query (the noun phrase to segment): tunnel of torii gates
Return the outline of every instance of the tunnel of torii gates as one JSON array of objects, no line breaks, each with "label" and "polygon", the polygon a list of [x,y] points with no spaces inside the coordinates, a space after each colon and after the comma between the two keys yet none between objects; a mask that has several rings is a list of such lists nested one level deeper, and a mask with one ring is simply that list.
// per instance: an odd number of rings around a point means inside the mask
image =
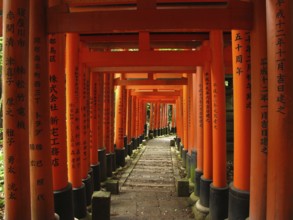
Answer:
[{"label": "tunnel of torii gates", "polygon": [[[100,184],[120,166],[125,166],[125,155],[131,155],[147,134],[158,136],[171,132],[176,133],[176,141],[181,151],[183,160],[196,187],[194,193],[200,199],[195,206],[199,209],[208,209],[212,219],[246,219],[293,219],[293,116],[291,112],[293,91],[292,57],[293,47],[293,2],[289,0],[254,0],[250,1],[224,0],[201,1],[197,0],[137,0],[83,0],[48,0],[2,0],[3,46],[3,122],[5,177],[5,219],[54,219],[56,212],[62,220],[85,217],[86,208],[91,202],[91,193],[100,189]],[[228,185],[226,178],[227,142],[226,137],[226,105],[225,76],[233,79],[233,118],[234,129],[232,146],[234,166],[233,182]]]}]

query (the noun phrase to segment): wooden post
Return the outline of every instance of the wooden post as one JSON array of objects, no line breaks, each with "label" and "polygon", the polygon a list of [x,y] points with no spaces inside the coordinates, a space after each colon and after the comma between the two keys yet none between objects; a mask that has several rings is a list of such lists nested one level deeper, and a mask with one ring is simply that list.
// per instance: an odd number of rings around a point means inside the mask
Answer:
[{"label": "wooden post", "polygon": [[[28,107],[28,58],[29,8],[28,1],[18,0],[13,1],[3,0],[3,27],[4,25],[3,34],[3,76],[2,80],[3,90],[3,139],[4,161],[4,176],[5,182],[4,186],[5,200],[5,219],[22,219],[27,220],[31,219],[30,198],[29,163],[29,139],[28,116],[29,112]],[[22,22],[21,26],[16,25],[18,21]],[[13,69],[18,69],[18,72],[13,72]],[[17,27],[14,31],[10,27]]]},{"label": "wooden post", "polygon": [[106,169],[107,177],[111,177],[112,175],[112,159],[111,155],[112,151],[111,152],[112,146],[110,145],[111,141],[111,135],[112,137],[111,130],[111,109],[110,111],[111,105],[111,96],[110,87],[111,87],[110,83],[111,79],[111,75],[108,73],[104,73],[104,92],[103,111],[103,127],[104,141],[104,145],[106,149],[106,165],[107,163]]},{"label": "wooden post", "polygon": [[251,219],[266,219],[266,202],[267,194],[266,196],[267,186],[267,161],[268,129],[267,125],[268,121],[268,100],[267,67],[267,51],[266,28],[266,9],[265,0],[254,1],[254,28],[251,33],[251,72],[256,74],[251,74],[252,87],[251,108],[251,166],[250,185],[254,187],[250,187],[250,204],[249,215]]},{"label": "wooden post", "polygon": [[236,218],[246,218],[249,214],[249,199],[250,177],[250,127],[251,99],[250,86],[251,88],[250,79],[250,33],[242,30],[232,30],[232,45],[233,67],[233,81],[234,103],[234,182],[230,185],[229,204],[229,218],[235,219]]},{"label": "wooden post", "polygon": [[[90,73],[90,163],[93,173],[93,190],[96,191],[100,190],[101,175],[100,170],[100,164],[98,156],[98,151],[99,147],[98,140],[102,135],[98,133],[102,131],[102,127],[99,123],[101,118],[100,112],[101,112],[98,105],[98,99],[103,100],[98,95],[101,90],[99,87],[101,83],[101,78],[102,74],[96,73]],[[99,146],[102,147],[102,145]]]},{"label": "wooden post", "polygon": [[31,219],[54,219],[54,213],[52,171],[51,162],[50,129],[50,124],[49,120],[50,116],[49,97],[49,85],[48,52],[47,36],[45,28],[45,21],[46,15],[44,12],[47,8],[47,4],[43,1],[34,0],[30,2],[30,9],[29,50],[29,132],[30,166],[31,207]]},{"label": "wooden post", "polygon": [[181,156],[182,156],[183,166],[184,167],[186,168],[186,161],[188,149],[188,113],[188,87],[189,86],[185,85],[183,87],[182,105],[182,110],[183,131],[183,148]]},{"label": "wooden post", "polygon": [[116,93],[115,107],[115,111],[116,121],[115,119],[116,124],[115,128],[116,140],[115,138],[116,148],[115,152],[116,154],[116,158],[117,166],[125,166],[125,156],[124,139],[124,135],[125,135],[123,127],[124,127],[124,119],[123,121],[124,115],[124,105],[127,103],[123,103],[123,90],[122,86],[117,86]]},{"label": "wooden post", "polygon": [[79,111],[80,113],[79,100],[79,82],[80,78],[79,69],[79,56],[78,52],[79,40],[79,35],[77,34],[68,33],[66,36],[66,108],[67,128],[67,132],[68,172],[69,180],[72,184],[73,188],[73,196],[74,216],[77,218],[81,218],[86,216],[86,206],[85,187],[82,182],[81,171],[81,163],[80,132],[80,118]]},{"label": "wooden post", "polygon": [[292,63],[293,49],[292,36],[293,25],[292,21],[293,9],[293,2],[288,0],[279,1],[277,0],[266,0],[267,21],[268,61],[268,95],[269,99],[268,116],[268,157],[267,196],[267,219],[293,219],[292,201],[293,195],[293,159],[293,143],[292,136],[293,128],[292,109],[293,79],[292,75],[293,69]]},{"label": "wooden post", "polygon": [[60,218],[69,219],[73,219],[72,191],[72,187],[71,183],[68,183],[68,176],[63,174],[68,173],[67,162],[66,128],[66,109],[65,86],[65,34],[53,34],[49,36],[49,80],[50,86],[49,90],[50,96],[50,109],[51,149],[51,160],[53,176],[54,203],[55,211],[59,216]]},{"label": "wooden post", "polygon": [[[200,67],[197,68],[196,76],[197,100],[197,148],[199,152],[198,159],[200,163],[201,159],[201,149],[203,149],[203,174],[200,178],[200,185],[199,189],[200,201],[199,199],[200,204],[206,207],[210,206],[209,200],[210,196],[210,185],[213,179],[213,144],[212,139],[213,135],[212,130],[212,119],[211,121],[208,114],[209,110],[211,113],[211,105],[212,107],[210,96],[208,96],[206,88],[205,89],[205,98],[203,103],[203,70],[205,75],[211,71],[207,62],[203,69]],[[197,171],[197,177],[198,179],[201,173],[199,168]],[[204,117],[204,126],[203,123],[203,111],[203,107],[205,112]]]},{"label": "wooden post", "polygon": [[210,36],[211,40],[212,54],[212,73],[211,77],[212,81],[212,97],[213,131],[213,182],[210,188],[210,212],[213,219],[224,219],[228,217],[228,194],[229,190],[227,185],[226,176],[226,107],[225,83],[224,60],[223,51],[224,47],[223,36],[223,31],[211,31]]},{"label": "wooden post", "polygon": [[116,157],[114,149],[114,133],[115,125],[114,127],[115,113],[115,102],[114,85],[114,73],[110,73],[110,143],[109,143],[112,161],[112,171],[115,171],[116,169]]}]

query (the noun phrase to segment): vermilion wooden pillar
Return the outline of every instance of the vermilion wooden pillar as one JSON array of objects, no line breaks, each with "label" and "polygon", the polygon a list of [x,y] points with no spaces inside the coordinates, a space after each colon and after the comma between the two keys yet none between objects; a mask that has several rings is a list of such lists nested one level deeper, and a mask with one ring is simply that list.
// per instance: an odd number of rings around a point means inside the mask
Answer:
[{"label": "vermilion wooden pillar", "polygon": [[171,128],[171,132],[174,134],[176,134],[176,104],[172,104],[171,107],[172,105],[171,110],[172,108],[171,112],[172,110],[172,115]]},{"label": "vermilion wooden pillar", "polygon": [[267,53],[266,28],[266,9],[265,0],[254,1],[254,27],[251,33],[251,73],[252,89],[251,104],[251,166],[250,185],[252,186],[250,189],[250,204],[249,215],[250,219],[266,219],[266,202],[267,194],[266,196],[267,184],[267,163],[268,129],[267,125],[268,121],[268,99]]},{"label": "vermilion wooden pillar", "polygon": [[123,96],[123,90],[122,86],[117,86],[116,92],[115,103],[115,121],[116,125],[115,128],[116,140],[115,138],[116,148],[115,152],[116,154],[116,160],[118,168],[120,166],[122,166],[122,168],[125,164],[125,159],[124,155],[125,151],[124,144],[124,138],[123,119],[124,115],[123,108],[124,110]]},{"label": "vermilion wooden pillar", "polygon": [[79,102],[79,82],[80,78],[79,69],[79,53],[78,55],[79,38],[78,34],[74,34],[68,33],[66,36],[66,105],[67,139],[68,167],[68,172],[69,180],[72,184],[73,188],[73,198],[74,216],[77,218],[82,218],[86,216],[86,206],[85,187],[82,182],[81,171],[81,153],[79,136],[80,132],[80,118],[79,111],[80,113]]},{"label": "vermilion wooden pillar", "polygon": [[71,183],[68,183],[68,176],[63,174],[68,174],[67,163],[67,156],[66,133],[66,109],[65,86],[65,34],[53,34],[49,36],[49,78],[50,86],[49,90],[50,96],[50,118],[51,140],[50,142],[51,146],[51,160],[53,176],[54,204],[56,213],[63,219],[73,219],[72,191],[72,187]]},{"label": "vermilion wooden pillar", "polygon": [[112,159],[111,152],[112,154],[111,137],[112,137],[111,130],[111,90],[111,74],[107,73],[104,73],[104,93],[103,112],[103,127],[104,141],[104,145],[106,149],[106,169],[107,177],[111,177],[113,168],[112,165]]},{"label": "vermilion wooden pillar", "polygon": [[[193,113],[193,94],[194,96],[193,90],[194,86],[193,81],[193,74],[189,74],[187,75],[188,83],[188,91],[187,107],[188,111],[187,120],[188,133],[187,135],[188,139],[187,141],[188,145],[188,149],[186,161],[187,174],[187,178],[190,178],[191,180],[192,181],[194,177],[195,163],[195,158],[191,158],[195,156],[195,154],[191,155],[193,150],[194,150],[193,142],[195,134],[194,133],[194,125],[193,118],[195,117]],[[193,173],[192,176],[191,178],[191,173]]]},{"label": "vermilion wooden pillar", "polygon": [[[212,106],[210,96],[204,96],[205,100],[203,103],[203,70],[205,74],[210,72],[209,66],[207,63],[204,68],[200,67],[197,68],[196,76],[197,98],[197,141],[197,148],[199,152],[198,159],[200,163],[201,157],[201,149],[203,149],[203,175],[199,176],[201,175],[200,169],[197,169],[196,177],[197,179],[197,185],[199,177],[200,179],[199,187],[200,193],[200,198],[199,203],[203,206],[209,208],[210,187],[213,177],[213,150],[212,145],[213,147],[212,140],[212,120],[207,120],[208,112]],[[205,120],[203,126],[203,106],[205,114],[204,113]],[[207,92],[207,90],[204,91]]]},{"label": "vermilion wooden pillar", "polygon": [[101,182],[105,181],[107,178],[107,174],[106,167],[107,169],[106,162],[106,146],[104,142],[104,136],[105,138],[104,129],[104,74],[102,73],[97,73],[97,119],[98,123],[97,128],[97,134],[98,154],[98,160],[100,164],[100,169],[101,175],[100,173]]},{"label": "vermilion wooden pillar", "polygon": [[[30,171],[31,203],[31,219],[54,219],[53,189],[51,160],[50,131],[50,124],[49,120],[50,116],[49,99],[49,88],[48,53],[47,35],[45,28],[45,22],[46,14],[43,13],[47,8],[47,4],[43,1],[34,0],[30,1],[29,46],[29,127]],[[28,13],[28,11],[23,11],[23,13]]]},{"label": "vermilion wooden pillar", "polygon": [[[204,66],[202,67],[203,89],[203,131],[198,130],[199,134],[202,134],[203,138],[202,144],[197,145],[197,162],[196,177],[195,175],[197,188],[196,192],[199,197],[200,193],[200,181],[202,174],[204,174],[203,178],[210,180],[212,179],[212,110],[211,87],[211,71],[209,63],[206,62]],[[197,72],[200,71],[199,67]]]},{"label": "vermilion wooden pillar", "polygon": [[183,130],[183,148],[181,156],[182,158],[183,163],[183,167],[186,167],[186,163],[188,148],[188,85],[184,85],[183,87],[182,106],[182,112]]},{"label": "vermilion wooden pillar", "polygon": [[154,137],[157,137],[158,135],[158,102],[154,103]]},{"label": "vermilion wooden pillar", "polygon": [[101,77],[102,74],[96,73],[90,73],[90,131],[90,163],[93,173],[93,190],[96,191],[100,190],[100,180],[101,182],[100,173],[100,165],[98,155],[98,135],[99,137],[98,130],[103,126],[99,126],[98,113],[98,90],[100,90],[98,87],[100,82],[98,81],[102,78]]},{"label": "vermilion wooden pillar", "polygon": [[153,134],[153,128],[154,130],[153,125],[154,114],[153,116],[154,104],[152,103],[150,103],[150,111],[149,126],[149,136],[151,139],[152,135],[150,134]]},{"label": "vermilion wooden pillar", "polygon": [[131,94],[131,90],[128,89],[127,92],[127,113],[126,117],[127,125],[127,134],[126,132],[127,140],[128,151],[127,153],[129,156],[132,155],[133,146],[131,142],[132,134],[132,98],[130,94]]},{"label": "vermilion wooden pillar", "polygon": [[114,149],[114,133],[115,125],[114,127],[115,113],[115,101],[114,84],[114,73],[110,73],[110,117],[111,115],[110,120],[110,141],[109,145],[111,148],[112,171],[115,171],[116,169],[116,157]]},{"label": "vermilion wooden pillar", "polygon": [[269,99],[268,116],[268,160],[267,193],[267,219],[293,219],[292,198],[293,200],[293,159],[293,141],[292,137],[293,129],[293,123],[292,112],[293,104],[292,100],[293,88],[293,68],[292,64],[293,48],[292,36],[293,26],[292,20],[293,10],[293,2],[288,0],[266,0],[267,21],[268,59],[268,95]]},{"label": "vermilion wooden pillar", "polygon": [[[182,140],[182,107],[181,102],[182,98],[180,95],[176,101],[176,117],[177,133],[177,146],[178,150],[181,150],[180,144]],[[181,92],[182,94],[182,91]]]},{"label": "vermilion wooden pillar", "polygon": [[[125,155],[128,151],[127,142],[127,119],[126,121],[127,113],[127,91],[125,86],[122,86],[122,101],[123,105],[122,112],[123,117],[122,121],[123,135],[123,143]],[[125,79],[125,73],[121,74],[121,79]]]},{"label": "vermilion wooden pillar", "polygon": [[[89,119],[88,120],[89,112],[88,114],[89,106],[88,107],[89,102],[88,85],[89,79],[88,81],[89,73],[87,67],[83,64],[79,64],[79,71],[80,75],[79,86],[79,102],[80,132],[79,136],[80,140],[81,156],[81,172],[82,180],[85,185],[86,193],[86,198],[87,206],[91,205],[91,199],[93,191],[92,169],[90,167],[90,158],[89,129],[88,125]],[[82,43],[80,47],[83,47]]]},{"label": "vermilion wooden pillar", "polygon": [[[29,30],[28,26],[29,18],[29,6],[28,1],[14,0],[16,1],[3,0],[3,25],[6,27],[18,27],[14,30],[7,28],[3,28],[3,61],[8,61],[3,63],[3,76],[2,80],[3,92],[3,135],[4,165],[4,176],[5,182],[4,186],[5,200],[5,219],[20,219],[31,220],[30,198],[29,165],[29,145],[28,108],[28,45],[29,40],[28,37]],[[19,74],[13,74],[12,69],[19,68]],[[17,21],[22,21],[22,26],[17,26]],[[15,42],[14,46],[11,45],[10,41]],[[16,43],[17,38],[20,43]]]},{"label": "vermilion wooden pillar", "polygon": [[249,213],[249,200],[250,178],[250,146],[251,138],[250,140],[251,113],[250,70],[250,33],[242,30],[232,30],[232,45],[233,67],[233,77],[234,109],[234,182],[230,185],[229,202],[229,218],[235,219],[248,217]]},{"label": "vermilion wooden pillar", "polygon": [[136,118],[137,112],[136,110],[137,106],[136,108],[137,102],[137,98],[136,96],[132,96],[131,111],[131,136],[132,144],[132,148],[135,149],[137,148],[136,137],[137,137],[136,134]]},{"label": "vermilion wooden pillar", "polygon": [[212,82],[211,86],[212,92],[212,104],[213,126],[213,182],[210,187],[210,212],[212,219],[223,219],[227,218],[228,214],[228,188],[226,180],[226,110],[225,80],[224,63],[223,49],[224,49],[223,35],[223,31],[211,31],[210,33],[212,52],[212,72],[211,76]]}]

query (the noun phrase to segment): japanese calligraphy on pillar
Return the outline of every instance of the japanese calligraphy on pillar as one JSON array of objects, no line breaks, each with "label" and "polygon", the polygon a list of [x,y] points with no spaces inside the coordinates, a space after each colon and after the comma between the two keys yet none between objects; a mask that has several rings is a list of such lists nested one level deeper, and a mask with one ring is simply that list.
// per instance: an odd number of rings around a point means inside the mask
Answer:
[{"label": "japanese calligraphy on pillar", "polygon": [[104,98],[103,102],[104,106],[103,118],[104,130],[104,144],[107,150],[107,153],[110,153],[110,140],[111,136],[110,131],[110,119],[111,115],[110,108],[110,98],[111,100],[110,93],[110,75],[109,73],[105,73],[104,76]]},{"label": "japanese calligraphy on pillar", "polygon": [[275,16],[276,20],[274,37],[275,37],[275,63],[276,69],[275,68],[276,80],[276,89],[278,94],[276,102],[278,103],[276,111],[283,115],[287,114],[287,99],[285,94],[286,86],[286,75],[288,70],[287,65],[288,60],[286,58],[287,54],[286,47],[286,40],[288,33],[287,28],[288,30],[289,20],[284,12],[286,7],[290,7],[287,5],[288,0],[276,0],[276,12]]},{"label": "japanese calligraphy on pillar", "polygon": [[234,77],[245,77],[245,81],[246,87],[245,89],[246,93],[246,108],[250,109],[251,107],[251,68],[250,47],[250,32],[241,31],[237,31],[234,40],[235,49],[233,54],[235,62],[232,64],[235,65],[234,70]]},{"label": "japanese calligraphy on pillar", "polygon": [[[200,76],[198,76],[198,105],[199,103],[198,109],[199,113],[198,111],[199,119],[199,127],[202,128],[203,128],[203,88],[202,79],[201,81],[202,77]],[[202,73],[197,73],[200,74]]]},{"label": "japanese calligraphy on pillar", "polygon": [[261,65],[260,74],[261,82],[260,80],[261,86],[261,92],[260,96],[261,104],[261,141],[260,139],[261,150],[263,153],[267,153],[268,145],[268,77],[267,64],[267,60],[266,58],[261,59],[260,67]]},{"label": "japanese calligraphy on pillar", "polygon": [[97,78],[97,74],[95,73],[91,73],[91,82],[90,101],[90,118],[91,122],[90,129],[90,147],[92,150],[94,144],[95,146],[97,143],[97,123],[98,125],[97,116]]},{"label": "japanese calligraphy on pillar", "polygon": [[216,129],[218,128],[218,108],[217,99],[218,93],[217,84],[215,83],[213,83],[213,100],[212,98],[213,102],[213,128]]},{"label": "japanese calligraphy on pillar", "polygon": [[205,113],[204,111],[205,117],[205,121],[206,123],[210,123],[211,121],[211,90],[210,92],[211,84],[211,77],[209,72],[205,72],[204,75],[204,90],[205,104],[204,102],[205,109]]},{"label": "japanese calligraphy on pillar", "polygon": [[[51,136],[51,142],[50,140],[51,146],[52,166],[54,167],[58,167],[59,165],[59,145],[60,143],[59,136],[60,138],[59,125],[60,124],[58,112],[59,108],[58,106],[59,96],[58,84],[59,80],[58,76],[54,69],[50,68],[50,74],[49,78],[50,86],[49,90],[50,94],[50,114]],[[50,35],[49,42],[49,58],[50,66],[51,68],[51,64],[56,64],[56,39],[54,35]]]},{"label": "japanese calligraphy on pillar", "polygon": [[[27,70],[25,65],[28,60],[18,60],[18,55],[9,52],[18,49],[25,49],[24,47],[27,43],[25,37],[25,25],[26,11],[23,7],[18,9],[9,11],[6,15],[6,21],[5,28],[6,34],[4,40],[6,52],[8,51],[7,55],[3,61],[4,69],[4,83],[9,90],[6,94],[3,103],[5,109],[4,114],[8,121],[12,121],[12,123],[5,123],[4,138],[5,136],[4,145],[8,150],[5,151],[8,153],[8,170],[9,180],[12,180],[6,183],[9,186],[5,188],[8,189],[7,198],[9,200],[17,200],[18,189],[21,187],[17,182],[12,181],[17,172],[16,167],[14,149],[18,148],[18,142],[15,137],[25,135],[27,124],[26,118],[27,114],[26,110],[27,94],[27,81],[26,83]],[[16,92],[9,92],[14,90]]]}]

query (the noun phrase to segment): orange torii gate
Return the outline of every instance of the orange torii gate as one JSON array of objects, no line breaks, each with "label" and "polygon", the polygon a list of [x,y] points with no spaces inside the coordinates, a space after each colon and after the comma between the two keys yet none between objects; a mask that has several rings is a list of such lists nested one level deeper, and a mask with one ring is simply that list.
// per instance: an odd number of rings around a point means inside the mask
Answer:
[{"label": "orange torii gate", "polygon": [[[57,191],[71,192],[69,181],[73,187],[74,205],[85,200],[82,179],[88,175],[89,165],[102,161],[95,158],[95,148],[89,154],[89,137],[84,133],[90,128],[88,112],[83,115],[84,106],[88,106],[85,99],[89,99],[89,90],[83,87],[87,94],[81,105],[77,97],[83,84],[78,84],[90,80],[78,80],[84,71],[102,75],[117,72],[120,68],[122,73],[145,72],[165,72],[176,73],[181,72],[192,73],[198,65],[203,67],[203,80],[208,79],[203,95],[204,103],[214,103],[209,108],[204,104],[203,111],[211,115],[210,121],[203,121],[203,145],[200,138],[202,131],[196,127],[197,147],[198,151],[197,172],[202,170],[205,177],[205,163],[210,172],[213,183],[211,191],[222,189],[225,194],[226,184],[224,172],[225,163],[224,130],[223,68],[226,57],[219,46],[222,42],[222,29],[229,30],[233,28],[233,38],[235,91],[239,89],[235,97],[235,125],[246,125],[235,129],[235,169],[234,184],[231,188],[230,213],[229,218],[234,218],[233,211],[244,218],[248,217],[248,211],[251,218],[269,218],[292,219],[291,205],[293,176],[292,169],[292,152],[291,148],[292,120],[290,116],[292,89],[292,65],[289,61],[292,54],[292,1],[269,0],[253,1],[256,16],[252,19],[252,3],[240,1],[224,1],[223,7],[207,8],[176,9],[177,16],[169,9],[161,10],[153,8],[147,11],[142,1],[137,1],[139,10],[123,11],[71,12],[65,7],[51,7],[48,11],[50,15],[38,14],[48,10],[43,1],[4,1],[3,7],[4,64],[3,73],[4,148],[5,176],[5,218],[14,219],[53,218],[53,199],[51,193],[55,192],[55,209],[57,213],[56,203]],[[115,31],[121,33],[143,30],[155,32],[201,30],[220,30],[211,32],[211,50],[171,52],[149,51],[151,43],[144,45],[143,38],[150,39],[150,33],[142,33],[140,39],[140,51],[136,53],[87,52],[83,55],[85,49],[81,48],[81,63],[85,68],[82,72],[78,68],[78,33],[94,34],[103,33],[111,33]],[[59,33],[69,33],[67,39],[66,97],[67,117],[67,146],[62,142],[61,135],[65,136],[65,120],[61,111],[55,116],[56,107],[63,108],[56,102],[62,100],[62,91],[57,96],[54,92],[56,81],[48,75],[46,35],[49,33],[53,42],[53,32],[58,42]],[[124,86],[128,90],[127,114],[128,120],[135,113],[135,124],[127,123],[127,136],[137,138],[142,135],[145,116],[144,106],[146,102],[159,102],[151,97],[131,96],[130,89],[145,88],[167,89],[174,86],[165,81],[163,86],[152,77],[145,83],[136,81]],[[185,126],[192,117],[186,99],[187,93],[180,90],[179,96],[174,99],[160,100],[157,110],[161,104],[161,125],[156,129],[162,129],[166,124],[166,103],[176,103],[176,123],[178,140],[182,139],[186,149],[190,149],[192,141]],[[251,30],[252,59],[251,68],[256,74],[252,75],[252,91],[255,95],[251,102],[252,125],[249,124],[248,110],[243,114],[243,103],[249,104],[250,94],[245,86],[250,87],[249,76],[241,72],[246,54],[235,48],[248,44],[237,37],[238,33],[242,39],[243,30]],[[111,88],[107,146],[113,168],[116,164],[113,159],[114,105],[112,84]],[[50,75],[53,68],[54,54],[62,54],[62,45],[59,52],[49,41],[49,53]],[[213,158],[207,158],[201,154],[209,140],[213,144],[208,146]],[[211,202],[210,207],[211,216],[219,217],[216,210]],[[154,24],[141,18],[147,15],[158,21]],[[238,206],[237,197],[244,195],[245,202]],[[42,137],[33,133],[41,126]],[[203,22],[201,18],[207,14],[212,15]],[[83,211],[74,214],[78,217],[84,217]],[[61,176],[60,172],[69,173],[68,178]],[[61,64],[57,64],[60,72],[64,72]],[[153,0],[147,7],[156,7]],[[131,80],[122,79],[119,83],[123,84]],[[266,22],[268,31],[261,29]],[[135,126],[133,136],[128,132]],[[103,150],[103,144],[99,144],[98,149]],[[208,64],[212,67],[211,78]],[[98,61],[94,59],[91,55],[97,55]],[[92,18],[101,18],[98,23]],[[265,42],[266,34],[268,39],[268,47]],[[103,88],[103,79],[98,88]],[[103,110],[97,113],[103,117]],[[104,136],[97,140],[104,142]],[[196,101],[198,108],[200,103],[198,98]],[[80,207],[85,210],[85,202]],[[67,159],[64,150],[68,150]],[[186,83],[177,86],[185,85],[189,89]],[[39,68],[42,74],[38,74]]]}]

